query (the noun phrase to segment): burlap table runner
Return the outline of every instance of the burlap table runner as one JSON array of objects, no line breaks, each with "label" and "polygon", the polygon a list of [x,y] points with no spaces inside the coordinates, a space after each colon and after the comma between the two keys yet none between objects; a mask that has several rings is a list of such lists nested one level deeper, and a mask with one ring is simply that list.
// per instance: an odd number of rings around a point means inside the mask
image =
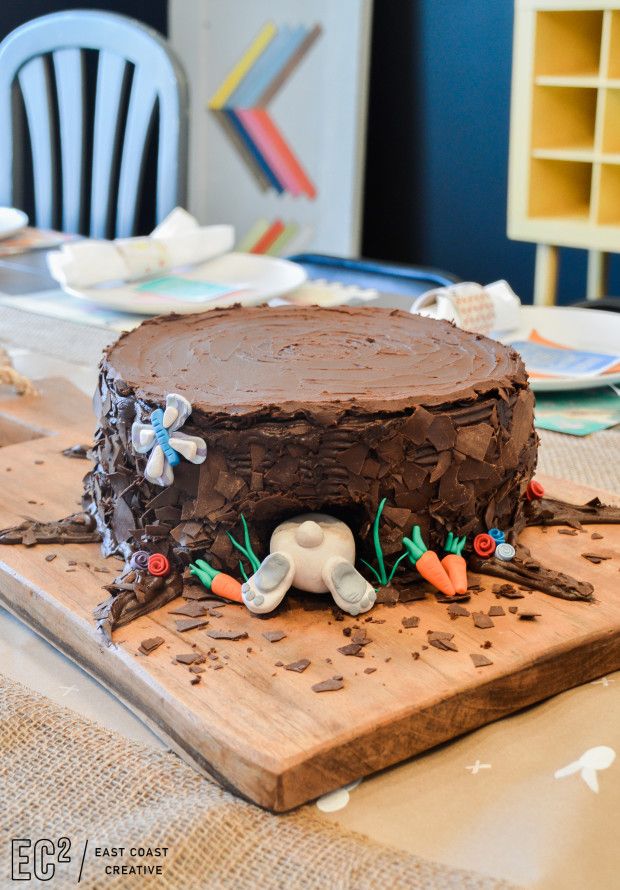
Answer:
[{"label": "burlap table runner", "polygon": [[[0,886],[9,886],[11,838],[69,838],[72,843],[72,863],[58,867],[50,887],[75,886],[85,841],[89,841],[80,884],[87,889],[154,885],[162,888],[260,890],[302,888],[306,890],[401,888],[488,890],[513,886],[472,872],[453,869],[381,846],[364,837],[321,822],[309,807],[287,816],[274,816],[236,798],[201,776],[171,753],[160,752],[125,739],[53,703],[16,682],[0,677],[0,786],[2,838]],[[162,875],[146,877],[107,876],[103,868],[113,860],[94,857],[95,847],[167,847]],[[124,856],[123,865],[149,861]]]}]

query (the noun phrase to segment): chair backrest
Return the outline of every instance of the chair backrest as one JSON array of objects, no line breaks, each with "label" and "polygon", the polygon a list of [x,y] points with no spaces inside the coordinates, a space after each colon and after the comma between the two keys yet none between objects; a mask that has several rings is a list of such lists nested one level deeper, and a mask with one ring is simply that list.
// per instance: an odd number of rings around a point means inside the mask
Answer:
[{"label": "chair backrest", "polygon": [[[20,196],[19,189],[24,180],[23,119],[18,97],[21,92],[30,139],[36,224],[43,227],[61,226],[67,232],[85,231],[94,237],[126,236],[134,234],[148,144],[157,111],[158,125],[155,217],[158,222],[175,206],[185,202],[187,159],[187,87],[185,74],[165,41],[153,30],[130,18],[106,12],[80,10],[55,13],[37,18],[15,29],[0,45],[0,205],[13,205]],[[87,118],[85,50],[98,52],[92,128],[92,156],[87,163],[86,152],[90,139]]]}]

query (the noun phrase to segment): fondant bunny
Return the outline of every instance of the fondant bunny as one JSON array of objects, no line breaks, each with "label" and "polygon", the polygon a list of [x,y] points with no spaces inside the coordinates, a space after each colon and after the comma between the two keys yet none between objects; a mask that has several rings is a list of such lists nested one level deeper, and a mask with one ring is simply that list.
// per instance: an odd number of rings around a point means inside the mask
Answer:
[{"label": "fondant bunny", "polygon": [[263,561],[258,569],[242,587],[243,601],[253,613],[263,614],[274,610],[292,586],[304,591],[320,594],[330,592],[337,605],[344,611],[354,616],[367,611],[374,605],[376,597],[375,589],[355,569],[355,544],[352,532],[344,522],[327,514],[309,513],[289,519],[277,526],[270,539],[270,553]]}]

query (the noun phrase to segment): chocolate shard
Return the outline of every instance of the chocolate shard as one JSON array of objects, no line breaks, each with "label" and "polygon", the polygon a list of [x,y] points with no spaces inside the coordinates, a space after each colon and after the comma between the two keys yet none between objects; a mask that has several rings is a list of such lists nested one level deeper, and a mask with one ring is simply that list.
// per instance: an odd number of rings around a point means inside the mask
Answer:
[{"label": "chocolate shard", "polygon": [[364,653],[363,648],[361,644],[352,642],[352,643],[346,645],[338,648],[338,652],[346,656],[351,656],[364,657]]},{"label": "chocolate shard", "polygon": [[164,638],[160,636],[149,638],[142,640],[140,644],[139,649],[143,654],[147,655],[154,651],[161,646],[164,642]]},{"label": "chocolate shard", "polygon": [[407,629],[412,628],[417,628],[421,619],[417,616],[406,616],[401,619],[402,626]]},{"label": "chocolate shard", "polygon": [[278,642],[286,637],[288,635],[283,631],[274,629],[262,633],[262,636],[269,642],[273,643]]},{"label": "chocolate shard", "polygon": [[456,646],[452,640],[454,635],[446,632],[435,632],[429,631],[427,637],[429,644],[438,649],[457,652],[458,650]]},{"label": "chocolate shard", "polygon": [[189,653],[180,653],[175,656],[175,662],[186,665],[191,665],[196,663],[205,662],[205,657],[196,652],[191,652]]},{"label": "chocolate shard", "polygon": [[300,673],[306,670],[306,668],[311,664],[310,660],[306,659],[303,659],[296,661],[289,664],[285,664],[284,667],[286,670]]},{"label": "chocolate shard", "polygon": [[494,617],[498,617],[506,615],[504,608],[500,605],[495,605],[490,607],[488,612],[489,616]]},{"label": "chocolate shard", "polygon": [[372,642],[371,638],[368,637],[367,629],[363,628],[352,628],[351,639],[352,642],[361,646],[365,646]]},{"label": "chocolate shard", "polygon": [[480,629],[486,629],[494,627],[494,623],[491,617],[482,612],[473,612],[472,615],[474,626]]},{"label": "chocolate shard", "polygon": [[178,606],[174,609],[170,610],[168,614],[176,615],[180,615],[193,618],[204,616],[208,611],[207,607],[200,601],[190,601]]},{"label": "chocolate shard", "polygon": [[207,630],[207,635],[213,639],[222,639],[234,641],[248,638],[248,633],[245,631],[221,630]]},{"label": "chocolate shard", "polygon": [[208,624],[208,620],[203,618],[186,618],[175,622],[176,630],[181,633],[182,633],[204,627]]},{"label": "chocolate shard", "polygon": [[534,611],[530,611],[520,610],[518,613],[519,620],[532,621],[541,616],[542,614]]},{"label": "chocolate shard", "polygon": [[458,603],[450,603],[448,607],[448,614],[452,617],[470,617],[470,611],[462,606]]},{"label": "chocolate shard", "polygon": [[61,450],[62,455],[69,458],[88,460],[90,447],[89,445],[81,444],[77,444]]},{"label": "chocolate shard", "polygon": [[493,663],[491,659],[484,655],[479,653],[470,653],[470,657],[473,663],[476,668],[481,667],[492,665]]},{"label": "chocolate shard", "polygon": [[312,685],[312,691],[319,693],[330,691],[336,691],[341,689],[345,686],[343,680],[333,677]]}]

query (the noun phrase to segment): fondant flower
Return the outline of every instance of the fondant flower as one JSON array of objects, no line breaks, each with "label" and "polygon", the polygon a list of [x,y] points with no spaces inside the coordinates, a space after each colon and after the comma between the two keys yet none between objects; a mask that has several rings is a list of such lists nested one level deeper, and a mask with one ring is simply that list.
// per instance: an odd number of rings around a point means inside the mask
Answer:
[{"label": "fondant flower", "polygon": [[201,464],[206,459],[207,447],[203,439],[179,432],[180,428],[184,425],[192,410],[192,406],[182,395],[172,393],[166,397],[166,411],[159,408],[151,413],[150,425],[135,421],[132,426],[132,443],[135,453],[142,454],[151,453],[146,466],[144,475],[147,480],[163,487],[171,485],[174,480],[173,467],[180,463],[180,456],[195,464]]}]

